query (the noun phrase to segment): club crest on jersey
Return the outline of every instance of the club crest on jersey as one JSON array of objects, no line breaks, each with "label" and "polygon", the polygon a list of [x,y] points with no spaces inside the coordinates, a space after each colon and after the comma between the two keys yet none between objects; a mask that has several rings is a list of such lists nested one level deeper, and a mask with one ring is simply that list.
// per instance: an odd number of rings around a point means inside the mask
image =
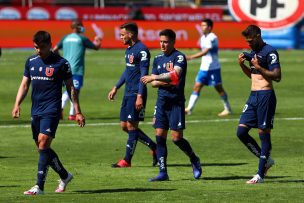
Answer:
[{"label": "club crest on jersey", "polygon": [[174,70],[173,63],[171,62],[167,63],[166,64],[166,70],[169,72]]},{"label": "club crest on jersey", "polygon": [[46,68],[45,72],[46,76],[51,77],[53,75],[54,69],[55,68],[51,68],[47,67]]},{"label": "club crest on jersey", "polygon": [[132,64],[134,60],[134,55],[132,54],[133,55],[128,55],[129,63],[131,63]]}]

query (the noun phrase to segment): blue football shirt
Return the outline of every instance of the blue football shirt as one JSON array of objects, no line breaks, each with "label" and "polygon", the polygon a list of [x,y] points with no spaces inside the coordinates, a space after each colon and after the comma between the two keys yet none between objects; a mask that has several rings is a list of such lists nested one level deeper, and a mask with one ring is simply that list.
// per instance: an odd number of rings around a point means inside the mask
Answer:
[{"label": "blue football shirt", "polygon": [[[251,53],[250,53],[253,58],[256,53],[259,63],[259,65],[266,69],[271,71],[275,68],[280,68],[279,55],[275,48],[272,47],[272,46],[265,43],[264,44],[260,51],[253,51],[252,49]],[[250,62],[251,70],[251,72],[254,74],[260,74],[251,64]]]},{"label": "blue football shirt", "polygon": [[187,68],[187,63],[185,55],[179,51],[175,49],[168,55],[162,54],[161,55],[157,55],[154,59],[153,65],[152,74],[157,75],[164,74],[162,73],[167,73],[173,70],[175,66],[179,66],[182,70],[181,74],[179,76],[179,83],[175,86],[172,85],[167,87],[163,86],[159,87],[158,92],[158,96],[161,97],[165,97],[185,101],[184,91],[185,83]]},{"label": "blue football shirt", "polygon": [[150,53],[146,46],[140,41],[139,41],[134,44],[134,45],[127,48],[125,52],[125,56],[126,68],[124,73],[125,81],[125,96],[130,96],[136,94],[142,94],[143,96],[147,94],[147,90],[146,85],[143,84],[140,80],[140,78],[148,74],[150,62]]},{"label": "blue football shirt", "polygon": [[70,66],[67,60],[56,54],[52,53],[45,59],[42,59],[39,55],[34,55],[28,58],[25,65],[24,76],[30,78],[32,86],[32,96],[31,94],[32,102],[32,115],[40,115],[53,114],[59,115],[61,111],[61,103],[62,87],[63,81],[72,77]]}]

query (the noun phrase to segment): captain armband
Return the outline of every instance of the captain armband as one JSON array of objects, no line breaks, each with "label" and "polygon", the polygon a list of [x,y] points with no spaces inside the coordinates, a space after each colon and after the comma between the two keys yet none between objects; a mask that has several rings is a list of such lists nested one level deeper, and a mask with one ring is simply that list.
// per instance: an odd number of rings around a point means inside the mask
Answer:
[{"label": "captain armband", "polygon": [[173,85],[177,85],[179,82],[179,77],[178,73],[174,70],[169,72],[171,81],[170,84]]}]

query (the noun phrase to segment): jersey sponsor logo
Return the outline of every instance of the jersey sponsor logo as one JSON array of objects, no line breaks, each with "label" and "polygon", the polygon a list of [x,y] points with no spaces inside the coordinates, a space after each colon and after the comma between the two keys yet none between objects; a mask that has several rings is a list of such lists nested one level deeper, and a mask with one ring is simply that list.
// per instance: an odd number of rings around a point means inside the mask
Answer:
[{"label": "jersey sponsor logo", "polygon": [[52,68],[46,67],[46,68],[45,72],[46,76],[51,77],[52,76],[54,72],[54,68]]},{"label": "jersey sponsor logo", "polygon": [[288,27],[293,25],[302,19],[304,7],[304,0],[228,0],[229,9],[233,16],[239,21],[253,21],[257,23],[260,28],[264,29],[276,29]]},{"label": "jersey sponsor logo", "polygon": [[35,76],[34,76],[31,76],[31,80],[41,80],[52,81],[55,79],[52,77],[53,78],[49,77]]},{"label": "jersey sponsor logo", "polygon": [[171,62],[168,63],[167,62],[165,66],[167,71],[169,72],[174,70],[173,63]]}]

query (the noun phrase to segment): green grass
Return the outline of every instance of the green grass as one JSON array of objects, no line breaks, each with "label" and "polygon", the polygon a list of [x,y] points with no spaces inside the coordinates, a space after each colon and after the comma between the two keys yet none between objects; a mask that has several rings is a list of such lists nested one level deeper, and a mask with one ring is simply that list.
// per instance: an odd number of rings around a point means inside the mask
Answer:
[{"label": "green grass", "polygon": [[[5,49],[0,60],[0,127],[0,202],[148,202],[303,202],[304,194],[304,165],[303,112],[304,96],[303,77],[304,51],[279,51],[282,68],[282,81],[275,84],[278,103],[274,129],[272,135],[273,148],[272,155],[277,164],[270,170],[265,183],[257,185],[246,185],[245,181],[255,174],[258,161],[240,142],[235,135],[239,116],[250,91],[250,80],[244,76],[236,62],[239,51],[220,51],[224,88],[228,93],[234,114],[226,119],[219,119],[216,114],[223,109],[219,97],[212,87],[204,87],[194,112],[188,119],[185,136],[192,145],[195,151],[201,158],[203,173],[201,180],[194,180],[188,159],[172,142],[168,141],[168,170],[171,181],[160,183],[150,183],[146,180],[158,174],[158,167],[151,167],[152,159],[146,147],[139,143],[130,169],[111,169],[110,164],[122,158],[127,137],[119,128],[119,111],[123,90],[119,91],[115,102],[107,102],[107,94],[119,77],[124,67],[124,50],[102,50],[97,52],[87,51],[85,84],[80,97],[82,109],[87,119],[87,125],[83,130],[65,120],[59,125],[55,140],[52,145],[66,167],[75,177],[64,194],[55,194],[58,176],[50,169],[45,188],[45,195],[34,197],[23,196],[22,192],[35,184],[38,155],[31,137],[31,131],[29,126],[30,116],[30,95],[23,101],[21,118],[16,120],[11,119],[11,111],[22,76],[25,58],[33,53],[28,50],[11,50]],[[149,96],[146,111],[146,120],[140,127],[154,139],[154,130],[151,123],[156,95],[156,90],[149,87]],[[186,97],[189,97],[200,60],[189,61],[186,88]],[[253,129],[250,134],[257,138],[257,131]],[[197,50],[182,50],[188,54]],[[152,50],[153,57],[159,50]]]}]

